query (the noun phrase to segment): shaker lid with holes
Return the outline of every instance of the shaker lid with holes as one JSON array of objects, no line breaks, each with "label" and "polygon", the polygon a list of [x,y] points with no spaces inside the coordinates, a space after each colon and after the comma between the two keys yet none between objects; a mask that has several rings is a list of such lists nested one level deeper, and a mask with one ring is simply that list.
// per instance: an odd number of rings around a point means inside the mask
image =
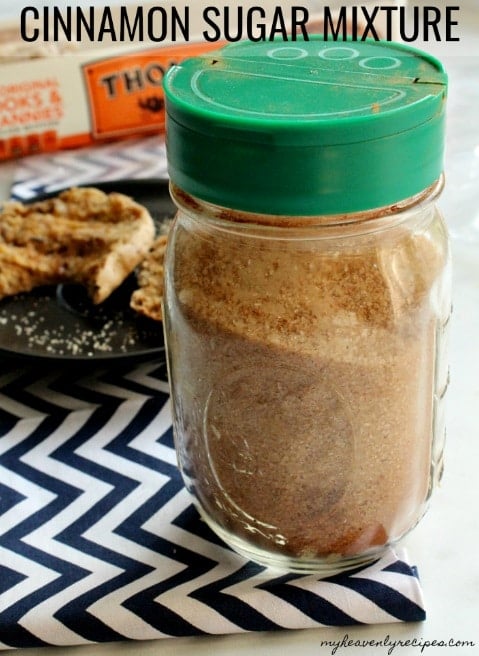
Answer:
[{"label": "shaker lid with holes", "polygon": [[440,62],[423,52],[402,44],[383,42],[326,41],[312,36],[309,41],[240,42],[186,61],[170,69],[164,81],[167,116],[167,144],[170,179],[183,190],[205,201],[238,210],[281,215],[313,215],[355,212],[387,206],[414,196],[429,187],[440,177],[443,165],[447,77]]}]

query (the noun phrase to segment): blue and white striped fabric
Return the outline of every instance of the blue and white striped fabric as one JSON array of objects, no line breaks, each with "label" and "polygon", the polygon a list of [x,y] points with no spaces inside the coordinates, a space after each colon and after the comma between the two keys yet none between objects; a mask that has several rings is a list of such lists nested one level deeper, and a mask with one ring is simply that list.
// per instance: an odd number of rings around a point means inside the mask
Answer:
[{"label": "blue and white striped fabric", "polygon": [[8,648],[211,634],[423,620],[425,615],[421,590],[416,571],[402,551],[390,550],[382,559],[365,568],[320,580],[314,575],[285,574],[263,568],[236,555],[215,537],[199,518],[180,479],[173,446],[168,388],[164,366],[159,362],[94,371],[20,369],[2,362],[0,372],[0,648]]},{"label": "blue and white striped fabric", "polygon": [[167,170],[166,151],[163,138],[159,135],[142,138],[137,138],[97,145],[76,150],[62,151],[37,155],[17,160],[14,176],[14,182],[11,193],[15,200],[28,201],[40,194],[52,192],[65,187],[78,186],[110,181],[138,179],[167,179]]},{"label": "blue and white striped fabric", "polygon": [[[70,368],[43,370],[0,362],[0,648],[74,644],[236,632],[417,621],[425,619],[423,597],[416,571],[403,551],[390,550],[380,561],[362,569],[320,580],[315,575],[279,574],[249,562],[230,551],[200,520],[180,479],[173,446],[168,388],[164,366],[160,361],[87,372]],[[19,160],[11,196],[23,200],[64,187],[100,181],[140,178],[167,178],[164,145],[158,136],[102,145],[77,151],[46,154]]]}]

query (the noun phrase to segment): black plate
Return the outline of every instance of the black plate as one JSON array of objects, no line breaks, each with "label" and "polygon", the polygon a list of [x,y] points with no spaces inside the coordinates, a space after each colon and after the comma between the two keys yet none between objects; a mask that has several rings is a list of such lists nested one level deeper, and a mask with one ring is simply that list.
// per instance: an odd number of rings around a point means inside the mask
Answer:
[{"label": "black plate", "polygon": [[[37,289],[32,292],[19,294],[0,301],[0,355],[25,359],[75,362],[100,361],[111,362],[117,360],[157,358],[164,359],[165,351],[162,324],[142,318],[129,308],[129,299],[136,282],[133,274],[103,303],[95,307],[89,300],[83,288],[76,285],[62,285]],[[175,208],[168,193],[168,183],[163,180],[123,180],[93,183],[83,186],[93,186],[106,192],[117,191],[127,195],[148,208],[160,233],[175,214]],[[41,200],[57,195],[61,190],[38,196],[28,202]]]}]

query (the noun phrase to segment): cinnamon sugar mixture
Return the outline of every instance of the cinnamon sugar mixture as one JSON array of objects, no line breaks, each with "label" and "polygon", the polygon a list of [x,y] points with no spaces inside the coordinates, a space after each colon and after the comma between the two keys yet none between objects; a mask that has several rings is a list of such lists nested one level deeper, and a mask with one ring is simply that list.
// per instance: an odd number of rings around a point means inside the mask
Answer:
[{"label": "cinnamon sugar mixture", "polygon": [[406,214],[377,218],[358,224],[309,227],[253,226],[233,221],[199,221],[181,211],[171,238],[168,285],[173,289],[169,310],[176,324],[169,343],[170,366],[176,403],[177,435],[180,464],[191,491],[197,497],[208,522],[226,536],[235,536],[257,551],[265,550],[295,559],[346,556],[369,552],[397,539],[413,527],[423,513],[430,488],[436,334],[444,313],[440,305],[442,272],[447,255],[444,228],[433,207],[419,207]]}]

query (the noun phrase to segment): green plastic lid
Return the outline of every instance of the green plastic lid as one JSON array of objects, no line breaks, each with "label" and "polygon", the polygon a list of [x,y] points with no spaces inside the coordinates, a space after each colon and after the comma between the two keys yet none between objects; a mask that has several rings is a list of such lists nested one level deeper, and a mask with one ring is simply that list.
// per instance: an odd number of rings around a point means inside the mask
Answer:
[{"label": "green plastic lid", "polygon": [[420,193],[440,177],[443,165],[447,77],[441,64],[431,56],[405,45],[385,42],[335,42],[313,38],[291,42],[240,42],[186,61],[170,69],[164,80],[167,117],[167,148],[170,179],[183,190],[199,199],[230,208],[267,214],[312,215],[346,213],[387,206]]}]

